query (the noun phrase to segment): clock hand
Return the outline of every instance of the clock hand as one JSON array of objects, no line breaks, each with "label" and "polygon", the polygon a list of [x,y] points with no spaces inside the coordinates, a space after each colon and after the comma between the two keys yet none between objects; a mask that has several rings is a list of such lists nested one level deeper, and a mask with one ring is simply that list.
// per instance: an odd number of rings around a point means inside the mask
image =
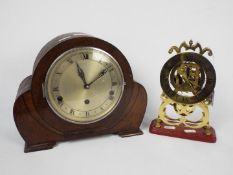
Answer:
[{"label": "clock hand", "polygon": [[183,79],[188,83],[192,90],[191,90],[194,95],[198,95],[197,94],[196,90],[192,83],[188,80],[188,78],[184,76]]},{"label": "clock hand", "polygon": [[84,84],[84,87],[87,85],[84,72],[81,68],[78,63],[76,63],[77,69],[78,74],[80,78],[81,78]]},{"label": "clock hand", "polygon": [[109,69],[109,67],[110,69],[112,65],[110,65],[110,66],[101,71],[94,80],[87,84],[86,84],[88,87],[92,84],[97,80],[106,74]]}]

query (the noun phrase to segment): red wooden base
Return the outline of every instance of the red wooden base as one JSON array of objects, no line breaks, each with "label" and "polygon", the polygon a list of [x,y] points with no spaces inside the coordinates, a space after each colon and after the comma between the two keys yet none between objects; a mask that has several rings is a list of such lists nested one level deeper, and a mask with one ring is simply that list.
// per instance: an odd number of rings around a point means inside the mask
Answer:
[{"label": "red wooden base", "polygon": [[206,130],[203,128],[196,129],[192,129],[184,127],[184,125],[176,126],[172,126],[164,124],[166,123],[161,122],[160,125],[162,126],[158,127],[155,127],[156,121],[156,119],[152,121],[150,126],[149,131],[154,134],[163,135],[172,137],[176,137],[186,139],[200,141],[204,142],[215,143],[216,141],[216,136],[215,131],[211,126],[209,130],[212,133],[209,135],[206,134]]}]

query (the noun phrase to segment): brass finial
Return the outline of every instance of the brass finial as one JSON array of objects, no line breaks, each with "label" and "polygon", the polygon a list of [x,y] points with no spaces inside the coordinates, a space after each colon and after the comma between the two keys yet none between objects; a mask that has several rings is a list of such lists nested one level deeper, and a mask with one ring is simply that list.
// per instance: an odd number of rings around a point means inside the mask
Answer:
[{"label": "brass finial", "polygon": [[208,55],[211,56],[213,55],[213,53],[211,49],[206,47],[202,49],[202,45],[201,47],[200,43],[196,42],[198,43],[195,44],[194,45],[192,40],[190,40],[188,45],[185,41],[181,43],[179,47],[175,46],[173,46],[169,49],[168,53],[169,52],[170,55],[175,49],[175,52],[178,53],[176,54],[181,53],[181,49],[184,48],[186,50],[191,50],[196,51],[197,48],[199,48],[199,54],[203,55],[204,54],[206,53],[204,52],[208,52]]}]

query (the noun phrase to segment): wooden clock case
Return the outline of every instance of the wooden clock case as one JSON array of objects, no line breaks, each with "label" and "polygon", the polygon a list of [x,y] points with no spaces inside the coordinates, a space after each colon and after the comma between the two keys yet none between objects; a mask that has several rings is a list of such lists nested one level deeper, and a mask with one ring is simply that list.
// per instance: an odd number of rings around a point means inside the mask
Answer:
[{"label": "wooden clock case", "polygon": [[[131,69],[124,55],[115,47],[109,43],[100,39],[85,34],[75,33],[69,33],[56,37],[44,46],[39,53],[34,64],[33,73],[22,81],[19,87],[13,110],[14,116],[14,120],[18,130],[25,142],[25,147],[24,152],[29,152],[53,148],[56,142],[77,139],[105,134],[116,134],[123,137],[144,134],[139,128],[143,119],[147,103],[147,95],[143,86],[134,81]],[[43,93],[43,87],[45,80],[46,74],[50,66],[56,58],[64,52],[73,48],[81,46],[94,47],[102,49],[113,56],[119,64],[123,72],[125,84],[123,95],[117,107],[104,119],[94,123],[88,124],[76,124],[65,121],[56,115],[49,106]]]}]

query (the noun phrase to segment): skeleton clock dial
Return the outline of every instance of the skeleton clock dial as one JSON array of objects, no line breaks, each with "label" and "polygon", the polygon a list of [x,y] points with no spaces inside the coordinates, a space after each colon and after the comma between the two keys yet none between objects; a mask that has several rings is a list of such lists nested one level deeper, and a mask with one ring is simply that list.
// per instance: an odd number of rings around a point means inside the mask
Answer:
[{"label": "skeleton clock dial", "polygon": [[52,148],[57,142],[82,138],[105,134],[117,134],[123,137],[143,134],[139,127],[142,121],[147,103],[147,97],[146,92],[143,86],[134,81],[130,66],[124,55],[113,45],[103,40],[85,34],[77,33],[70,33],[56,37],[45,45],[39,53],[35,61],[32,75],[25,78],[20,85],[14,106],[14,119],[17,127],[21,135],[25,141],[25,152],[35,151]]},{"label": "skeleton clock dial", "polygon": [[201,101],[207,98],[213,91],[215,86],[216,80],[215,70],[212,65],[205,57],[201,55],[196,53],[186,52],[187,53],[178,54],[169,59],[164,65],[162,69],[160,78],[161,86],[165,94],[169,97],[175,101],[182,103],[189,104],[193,104]]}]

